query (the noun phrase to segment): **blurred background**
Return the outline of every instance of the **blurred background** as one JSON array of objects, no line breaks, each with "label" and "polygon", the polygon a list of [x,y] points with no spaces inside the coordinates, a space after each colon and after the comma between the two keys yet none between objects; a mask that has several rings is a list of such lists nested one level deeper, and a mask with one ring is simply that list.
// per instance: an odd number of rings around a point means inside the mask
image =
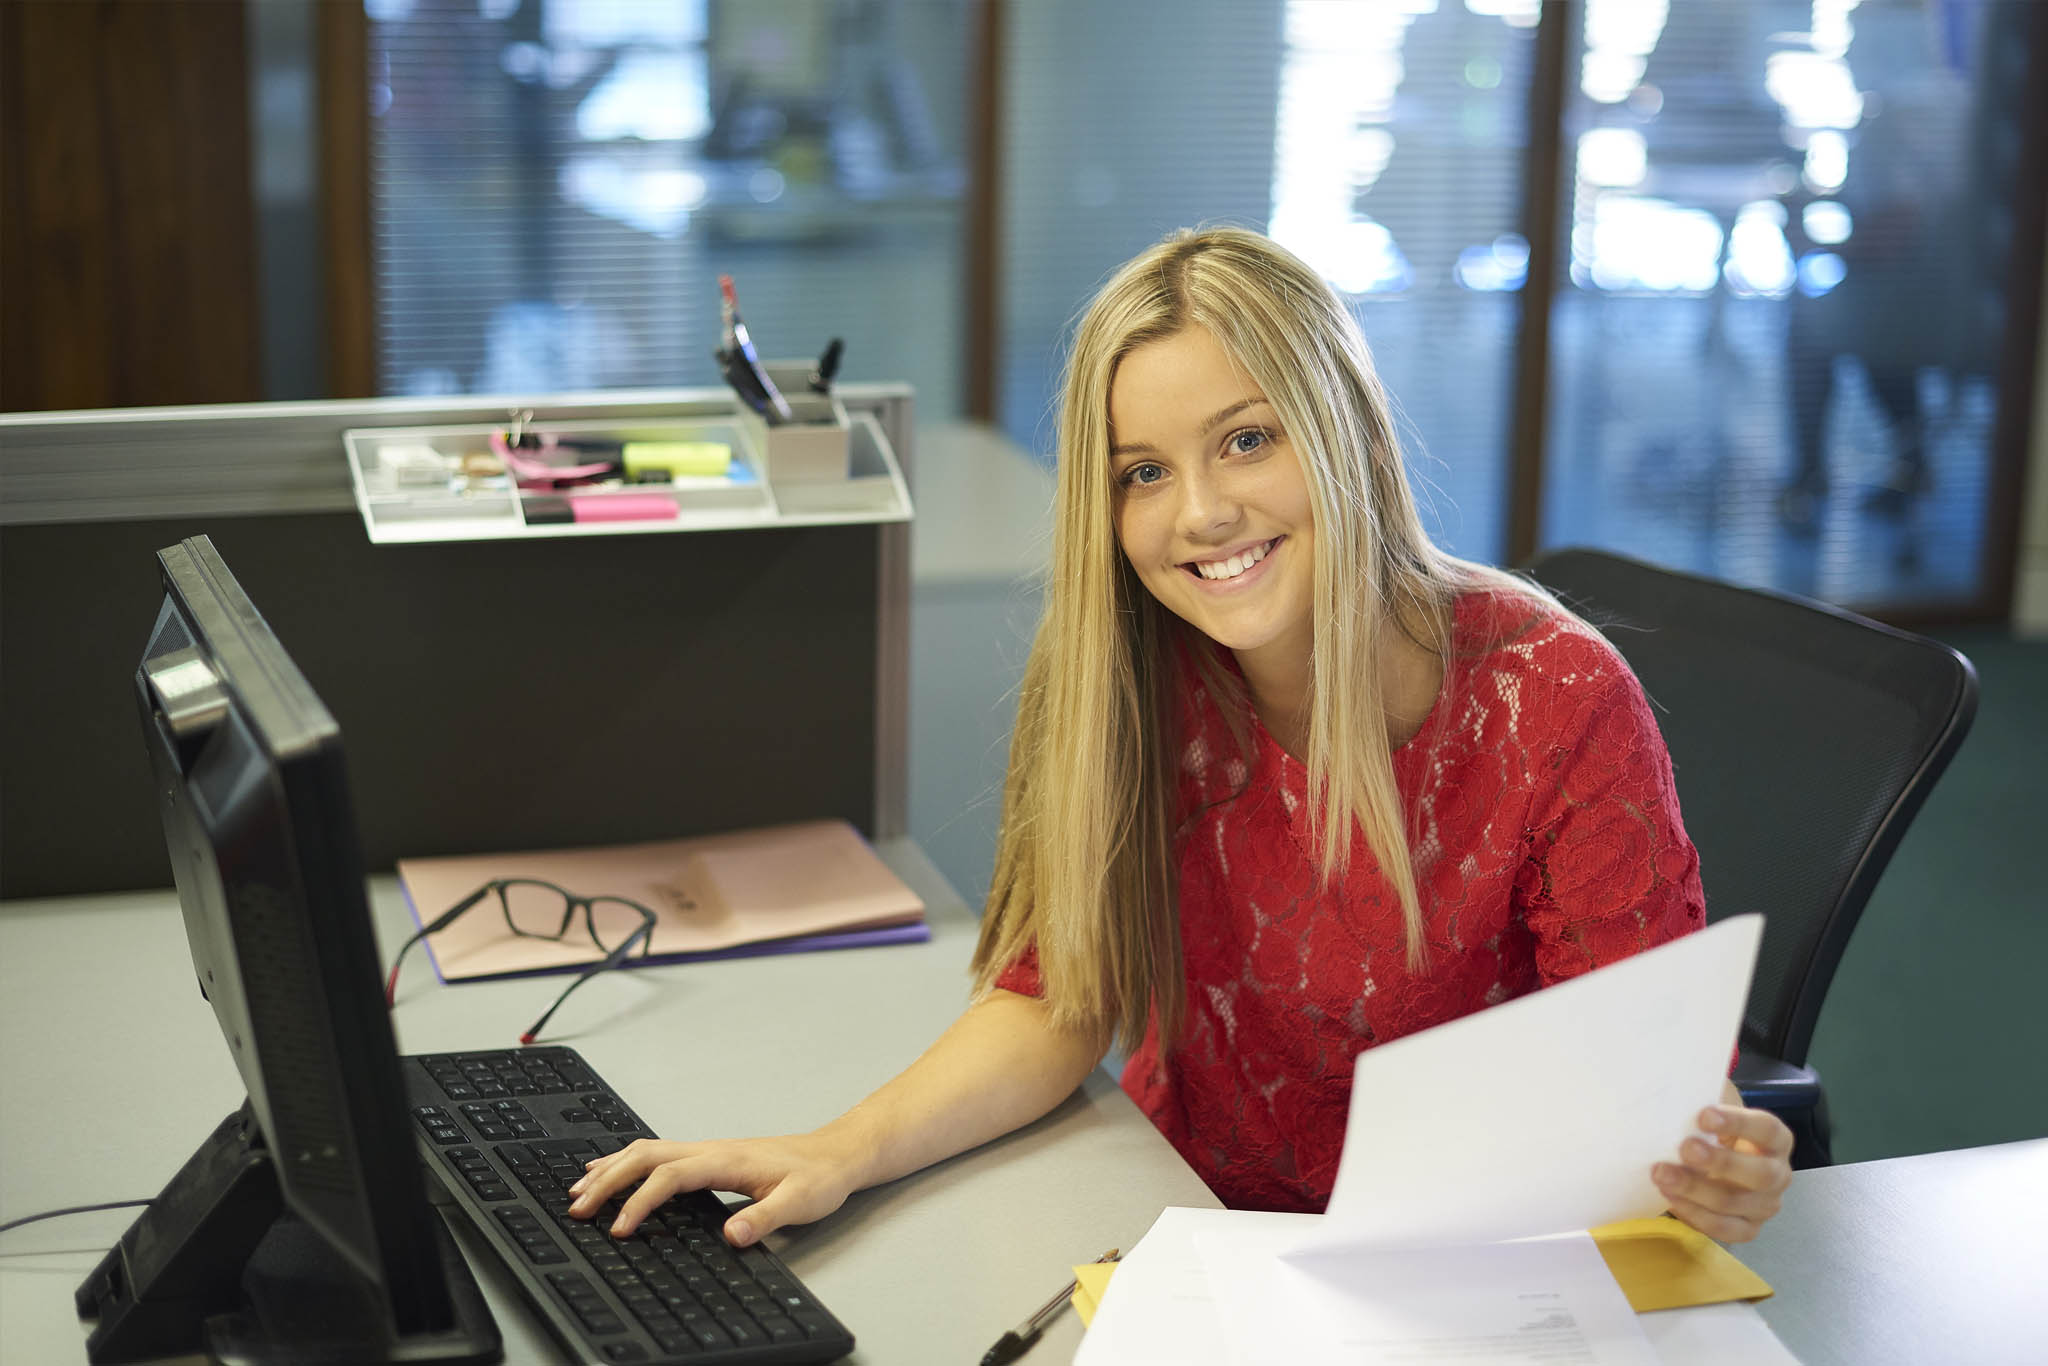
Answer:
[{"label": "blurred background", "polygon": [[[1585,544],[1846,605],[1953,640],[1980,664],[1985,696],[1977,731],[1912,831],[1850,948],[1816,1042],[1845,1160],[2043,1131],[2043,1101],[1921,1044],[1931,1017],[1970,1037],[1987,1002],[2024,1000],[2048,945],[2048,900],[2022,863],[2048,805],[2048,446],[2042,327],[2048,6],[2031,0],[277,0],[273,0],[8,0],[0,4],[1,410],[716,384],[717,275],[729,272],[763,351],[798,358],[845,338],[844,379],[908,380],[918,391],[911,807],[914,832],[972,904],[986,892],[1013,688],[1033,623],[1053,463],[1051,407],[1066,329],[1106,272],[1174,227],[1229,222],[1268,231],[1314,264],[1351,304],[1399,406],[1407,457],[1439,541],[1466,557],[1511,565],[1550,545]],[[1968,1103],[1902,1103],[1945,1068]]]}]

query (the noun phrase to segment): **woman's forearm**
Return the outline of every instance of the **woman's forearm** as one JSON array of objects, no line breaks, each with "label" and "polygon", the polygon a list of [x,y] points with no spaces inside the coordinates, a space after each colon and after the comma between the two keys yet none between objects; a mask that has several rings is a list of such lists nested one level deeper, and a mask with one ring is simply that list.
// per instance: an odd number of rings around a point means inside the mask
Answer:
[{"label": "woman's forearm", "polygon": [[895,1078],[818,1133],[846,1150],[855,1165],[856,1188],[884,1183],[981,1144],[1038,1119],[1071,1094],[1106,1052],[1106,1036],[1053,1027],[1043,1001],[998,989],[965,1011],[925,1053]]}]

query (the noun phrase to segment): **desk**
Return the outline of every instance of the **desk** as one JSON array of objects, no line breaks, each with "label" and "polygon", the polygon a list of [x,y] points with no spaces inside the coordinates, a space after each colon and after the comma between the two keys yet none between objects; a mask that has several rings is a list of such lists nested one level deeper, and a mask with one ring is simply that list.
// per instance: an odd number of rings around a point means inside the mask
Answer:
[{"label": "desk", "polygon": [[1778,1290],[1758,1308],[1778,1336],[1807,1366],[1922,1366],[1929,1362],[1989,1366],[2048,1361],[2048,1138],[1797,1172],[1780,1213],[1755,1241],[1734,1251]]},{"label": "desk", "polygon": [[[174,898],[157,892],[0,905],[0,1214],[154,1194],[242,1092],[207,1007],[194,990]],[[1102,1071],[1049,1117],[1005,1139],[853,1199],[826,1221],[774,1237],[774,1245],[856,1334],[864,1363],[966,1363],[1055,1288],[1066,1266],[1136,1242],[1166,1204],[1214,1206],[1214,1199]],[[913,844],[901,839],[882,844],[883,857],[926,899],[935,935],[931,944],[635,970],[592,981],[562,1009],[557,1038],[578,1048],[660,1132],[678,1136],[779,1132],[813,1126],[866,1094],[926,1047],[963,1004],[974,919]],[[1759,1309],[1787,1345],[1811,1366],[2040,1360],[2047,1340],[2048,1139],[1799,1173],[1780,1216],[1738,1253],[1778,1289]],[[28,1225],[0,1242],[0,1360],[82,1362],[84,1332],[72,1313],[71,1292],[135,1214],[117,1211]],[[440,987],[422,962],[410,965],[396,1017],[401,1048],[413,1052],[507,1045],[559,988],[559,979]],[[490,1262],[473,1258],[515,1364],[551,1360],[550,1345]],[[411,923],[389,879],[373,884],[373,903],[386,956]],[[1069,1361],[1081,1329],[1062,1315],[1026,1366]],[[724,1095],[715,1113],[693,1112],[680,1093],[696,1085]]]},{"label": "desk", "polygon": [[[174,896],[160,892],[15,902],[0,906],[0,1044],[6,1055],[0,1112],[0,1214],[10,1217],[68,1205],[154,1195],[243,1092],[209,1009],[195,989]],[[858,1338],[857,1363],[967,1363],[1056,1289],[1071,1265],[1137,1242],[1163,1206],[1217,1203],[1104,1071],[1049,1116],[1020,1132],[903,1180],[855,1195],[838,1214],[770,1241]],[[556,1018],[550,1037],[579,1049],[659,1133],[679,1137],[777,1133],[814,1127],[859,1099],[921,1053],[965,1004],[975,919],[912,842],[882,843],[882,856],[927,901],[931,943],[607,973],[578,991]],[[39,1364],[84,1360],[84,1330],[73,1314],[71,1293],[138,1211],[63,1217],[13,1231],[0,1240],[0,1359]],[[562,985],[559,978],[442,987],[423,959],[409,961],[395,1017],[402,1052],[508,1046]],[[551,1361],[551,1344],[490,1261],[471,1255],[514,1363]],[[373,907],[386,957],[412,925],[392,881],[373,882]],[[1081,1328],[1067,1313],[1027,1361],[1038,1366],[1070,1360]],[[684,1096],[697,1091],[723,1097],[714,1109],[693,1109]]]}]

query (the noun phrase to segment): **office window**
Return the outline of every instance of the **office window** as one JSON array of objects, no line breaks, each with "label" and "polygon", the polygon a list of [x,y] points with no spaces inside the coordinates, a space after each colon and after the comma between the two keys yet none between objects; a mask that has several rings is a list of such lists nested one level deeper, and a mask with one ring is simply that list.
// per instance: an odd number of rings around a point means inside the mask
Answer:
[{"label": "office window", "polygon": [[1976,599],[1983,591],[1990,433],[2002,397],[1995,382],[2011,244],[2027,0],[1814,0],[1803,2],[1588,0],[1567,117],[1568,270],[1553,306],[1551,419],[1543,536],[1547,544],[1597,544],[1722,577],[1870,606]]},{"label": "office window", "polygon": [[642,385],[716,385],[717,275],[731,273],[755,341],[772,357],[816,357],[833,335],[846,340],[843,378],[911,379],[927,412],[959,409],[961,204],[972,0],[364,0],[370,22],[374,245],[382,391],[532,393]]},{"label": "office window", "polygon": [[1009,7],[1003,156],[1001,422],[1021,444],[1050,456],[1059,350],[1074,317],[1113,267],[1175,227],[1228,222],[1268,231],[1312,263],[1349,298],[1400,409],[1413,472],[1434,534],[1459,552],[1494,560],[1504,553],[1505,424],[1512,393],[1512,347],[1527,247],[1516,233],[1537,5],[1531,0],[1300,0],[1165,7],[1043,0]]}]

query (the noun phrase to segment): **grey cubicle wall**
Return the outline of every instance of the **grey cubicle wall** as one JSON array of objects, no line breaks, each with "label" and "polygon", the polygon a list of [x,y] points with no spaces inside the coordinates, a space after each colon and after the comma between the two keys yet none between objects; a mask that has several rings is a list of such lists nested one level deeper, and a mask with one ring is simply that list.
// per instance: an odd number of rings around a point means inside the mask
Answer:
[{"label": "grey cubicle wall", "polygon": [[[16,897],[169,885],[141,744],[131,675],[162,598],[153,552],[188,535],[207,533],[340,722],[369,871],[388,870],[400,856],[627,841],[834,815],[879,838],[903,832],[907,675],[907,527],[871,524],[406,545],[372,545],[352,502],[338,433],[353,426],[491,422],[506,412],[502,402],[434,399],[0,417],[0,896]],[[540,419],[652,416],[725,403],[721,395],[693,390],[562,397],[529,402]],[[848,406],[873,412],[907,467],[911,400],[903,386],[848,387]]]}]

